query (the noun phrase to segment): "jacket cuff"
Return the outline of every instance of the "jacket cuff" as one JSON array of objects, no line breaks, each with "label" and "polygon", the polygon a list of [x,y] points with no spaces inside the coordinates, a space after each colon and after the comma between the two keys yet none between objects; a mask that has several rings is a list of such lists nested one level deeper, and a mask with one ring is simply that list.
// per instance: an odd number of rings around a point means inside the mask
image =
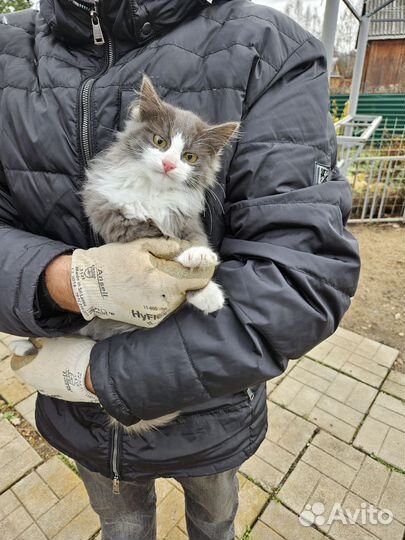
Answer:
[{"label": "jacket cuff", "polygon": [[19,329],[25,334],[31,336],[40,336],[53,337],[76,331],[87,324],[81,316],[60,310],[58,313],[50,303],[50,296],[44,296],[44,284],[41,284],[41,277],[49,263],[56,258],[73,250],[75,248],[56,242],[46,244],[40,247],[27,265],[22,268],[19,278],[18,291],[16,302],[16,314],[26,329]]}]

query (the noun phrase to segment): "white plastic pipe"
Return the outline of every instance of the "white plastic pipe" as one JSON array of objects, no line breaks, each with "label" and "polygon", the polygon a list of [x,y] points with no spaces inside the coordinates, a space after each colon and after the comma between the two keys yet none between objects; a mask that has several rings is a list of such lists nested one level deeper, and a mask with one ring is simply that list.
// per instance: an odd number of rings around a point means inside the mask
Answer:
[{"label": "white plastic pipe", "polygon": [[323,22],[322,34],[322,38],[321,38],[326,50],[326,54],[329,77],[332,71],[333,66],[334,50],[334,46],[337,26],[338,18],[339,6],[340,0],[327,0],[326,3]]}]

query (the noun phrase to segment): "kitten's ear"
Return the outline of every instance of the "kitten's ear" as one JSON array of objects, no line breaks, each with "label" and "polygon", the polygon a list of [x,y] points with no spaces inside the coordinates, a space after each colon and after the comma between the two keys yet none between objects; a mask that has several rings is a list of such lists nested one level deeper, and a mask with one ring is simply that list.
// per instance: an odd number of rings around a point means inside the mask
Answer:
[{"label": "kitten's ear", "polygon": [[205,139],[214,149],[216,153],[223,149],[228,142],[236,137],[240,126],[240,122],[229,122],[217,125],[209,127],[206,131],[206,135]]},{"label": "kitten's ear", "polygon": [[145,121],[152,116],[152,117],[159,116],[163,110],[164,106],[155,89],[151,81],[148,76],[144,74],[143,77],[139,94],[139,109],[140,117],[141,121]]}]

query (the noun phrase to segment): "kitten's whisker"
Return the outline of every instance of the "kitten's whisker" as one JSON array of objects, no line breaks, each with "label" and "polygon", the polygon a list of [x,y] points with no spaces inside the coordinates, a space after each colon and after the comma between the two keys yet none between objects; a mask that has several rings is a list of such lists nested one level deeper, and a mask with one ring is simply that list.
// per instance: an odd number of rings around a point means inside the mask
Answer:
[{"label": "kitten's whisker", "polygon": [[[208,202],[207,200],[206,207],[208,208],[210,219],[210,234],[212,234],[213,222],[212,212]],[[204,210],[204,214],[205,216],[205,212]]]},{"label": "kitten's whisker", "polygon": [[224,207],[221,201],[217,195],[211,188],[207,187],[207,192],[211,194],[218,203],[221,209],[222,213],[222,214],[226,214],[225,213]]},{"label": "kitten's whisker", "polygon": [[224,195],[224,199],[226,199],[226,194],[225,189],[221,183],[216,179],[215,178],[214,184],[218,186],[222,191]]}]

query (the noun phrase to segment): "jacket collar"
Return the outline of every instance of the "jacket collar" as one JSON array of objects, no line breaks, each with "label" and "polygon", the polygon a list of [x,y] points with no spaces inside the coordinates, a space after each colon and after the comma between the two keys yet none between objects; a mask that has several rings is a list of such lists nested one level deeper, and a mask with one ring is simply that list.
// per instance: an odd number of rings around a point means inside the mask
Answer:
[{"label": "jacket collar", "polygon": [[[194,17],[205,7],[212,3],[208,0],[98,0],[98,9],[102,26],[113,38],[123,41],[130,41],[139,46],[168,31],[183,21]],[[54,35],[64,41],[74,44],[93,44],[93,33],[91,21],[90,10],[94,8],[95,0],[42,0],[40,6],[41,13]]]}]

